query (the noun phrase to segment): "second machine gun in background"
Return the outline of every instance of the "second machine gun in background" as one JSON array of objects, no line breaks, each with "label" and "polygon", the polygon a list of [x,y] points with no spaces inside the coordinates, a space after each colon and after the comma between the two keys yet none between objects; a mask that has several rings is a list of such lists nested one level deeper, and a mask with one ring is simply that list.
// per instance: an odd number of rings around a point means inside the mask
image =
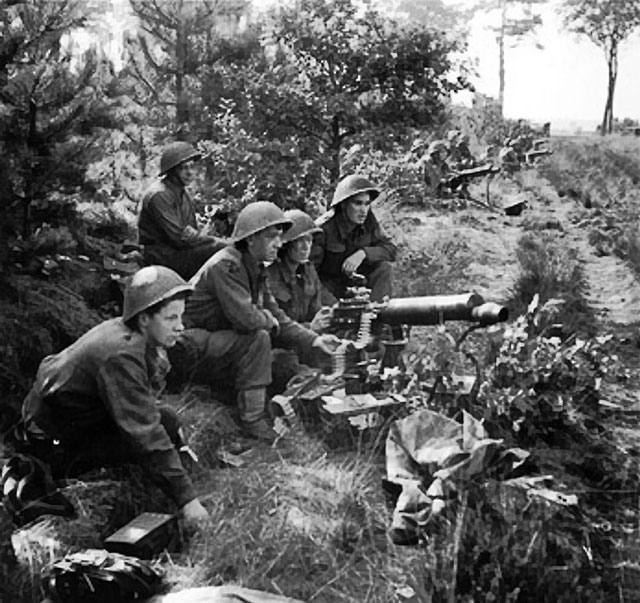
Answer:
[{"label": "second machine gun in background", "polygon": [[370,290],[363,287],[348,288],[349,297],[342,298],[334,306],[329,331],[339,336],[347,342],[335,353],[332,369],[334,374],[343,376],[348,390],[354,393],[363,393],[382,389],[380,374],[372,374],[372,367],[375,363],[381,373],[386,367],[402,374],[406,370],[401,353],[409,340],[405,337],[407,326],[436,325],[449,321],[464,321],[472,324],[462,336],[459,342],[472,330],[508,320],[509,313],[507,308],[498,304],[486,301],[476,292],[453,295],[398,298],[380,302],[370,301]]}]

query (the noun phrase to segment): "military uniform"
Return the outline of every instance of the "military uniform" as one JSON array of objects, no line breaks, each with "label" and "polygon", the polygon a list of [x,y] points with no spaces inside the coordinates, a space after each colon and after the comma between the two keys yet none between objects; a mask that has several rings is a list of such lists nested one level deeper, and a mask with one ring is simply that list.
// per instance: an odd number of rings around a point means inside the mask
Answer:
[{"label": "military uniform", "polygon": [[184,187],[170,178],[165,177],[153,183],[144,194],[138,223],[140,244],[144,245],[144,259],[147,264],[160,264],[171,268],[186,279],[190,279],[205,261],[225,245],[220,240],[198,233],[195,209]]},{"label": "military uniform", "polygon": [[297,322],[308,326],[322,306],[321,299],[322,286],[314,265],[309,262],[299,265],[294,273],[283,259],[279,259],[270,265],[267,270],[271,290],[280,308],[291,318]]},{"label": "military uniform", "polygon": [[372,211],[369,211],[365,222],[361,225],[351,223],[341,209],[329,211],[316,222],[323,229],[314,240],[311,257],[323,286],[322,301],[324,305],[331,305],[339,298],[344,296],[349,280],[342,270],[342,264],[350,255],[361,249],[365,252],[365,259],[357,272],[367,277],[367,285],[371,290],[371,300],[380,302],[384,296],[391,296],[391,262],[396,259],[397,248],[385,234]]},{"label": "military uniform", "polygon": [[505,145],[499,150],[498,160],[502,170],[508,173],[512,173],[520,170],[520,163],[516,150],[510,146]]},{"label": "military uniform", "polygon": [[[274,297],[282,310],[295,321],[308,327],[316,314],[321,308],[322,285],[313,264],[309,262],[299,265],[294,273],[283,259],[279,259],[271,264],[267,269],[270,286]],[[273,394],[283,392],[289,380],[297,374],[306,369],[304,365],[317,367],[321,361],[320,357],[315,349],[306,349],[294,350],[276,349],[272,350],[272,373],[273,381],[269,392]]]},{"label": "military uniform", "polygon": [[181,345],[194,351],[196,362],[193,377],[198,380],[209,379],[231,368],[234,372],[235,388],[239,391],[265,388],[271,381],[271,347],[270,320],[266,310],[279,321],[278,333],[274,334],[274,343],[280,347],[291,348],[311,347],[317,337],[315,333],[292,320],[279,307],[271,292],[265,267],[253,259],[251,255],[232,246],[228,246],[209,259],[193,278],[194,291],[187,303],[185,318],[186,329]]},{"label": "military uniform", "polygon": [[142,335],[126,326],[120,317],[105,322],[93,328],[65,350],[44,359],[40,365],[36,380],[23,405],[23,419],[29,451],[51,465],[54,476],[67,476],[93,467],[139,461],[164,491],[181,507],[195,498],[192,484],[182,465],[176,446],[180,445],[177,419],[170,410],[158,406],[154,388],[162,383],[166,368],[165,359],[156,348],[148,345]]}]

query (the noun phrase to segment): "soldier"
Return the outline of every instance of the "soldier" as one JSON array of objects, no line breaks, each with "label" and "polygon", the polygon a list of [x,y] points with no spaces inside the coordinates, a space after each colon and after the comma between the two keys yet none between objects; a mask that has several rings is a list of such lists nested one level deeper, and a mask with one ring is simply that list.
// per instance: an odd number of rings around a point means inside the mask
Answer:
[{"label": "soldier", "polygon": [[283,246],[278,253],[278,259],[269,266],[267,270],[272,292],[281,309],[291,318],[318,333],[322,333],[330,324],[330,309],[322,306],[321,299],[322,286],[314,265],[309,262],[314,234],[322,232],[310,216],[301,210],[294,209],[285,212],[285,217],[292,222],[292,226],[284,233]]},{"label": "soldier", "polygon": [[457,170],[461,170],[476,167],[477,163],[469,147],[469,136],[465,134],[458,137],[456,144],[450,148],[450,163],[451,167]]},{"label": "soldier", "polygon": [[447,152],[447,143],[442,140],[435,140],[430,143],[427,152],[427,160],[423,165],[423,176],[429,194],[433,197],[440,197],[450,192],[446,185],[446,179],[450,171],[447,163],[445,159]]},{"label": "soldier", "polygon": [[167,145],[162,154],[160,164],[160,179],[152,184],[144,194],[138,222],[140,244],[144,246],[144,259],[146,264],[160,264],[170,267],[187,280],[191,278],[203,263],[217,251],[225,246],[226,242],[198,231],[194,205],[185,189],[194,178],[193,162],[201,157],[199,153],[190,143],[179,141]]},{"label": "soldier", "polygon": [[266,414],[266,388],[272,381],[271,364],[272,335],[275,348],[316,348],[327,354],[331,354],[340,341],[333,335],[320,335],[290,318],[280,309],[271,292],[264,263],[274,261],[281,246],[283,234],[292,223],[274,203],[263,201],[248,204],[238,215],[231,238],[233,243],[211,257],[193,278],[194,292],[187,303],[186,318],[188,328],[183,335],[181,344],[185,351],[192,350],[195,366],[193,377],[197,380],[209,379],[214,375],[229,371],[234,378],[241,425],[248,436],[270,442],[276,441],[278,435],[269,424]]},{"label": "soldier", "polygon": [[161,382],[166,365],[165,349],[171,347],[183,330],[182,319],[186,297],[193,288],[173,271],[163,266],[151,266],[139,270],[132,278],[125,291],[122,317],[106,321],[90,330],[73,344],[59,353],[45,358],[40,365],[35,383],[24,401],[22,412],[23,439],[17,447],[49,464],[55,478],[75,475],[94,467],[135,462],[141,464],[176,503],[187,523],[207,520],[208,514],[196,497],[191,481],[182,465],[177,448],[182,447],[177,418],[171,408],[158,406],[154,384]]},{"label": "soldier", "polygon": [[[292,319],[318,333],[324,332],[330,326],[331,308],[322,306],[321,300],[322,286],[314,266],[309,260],[314,234],[321,232],[321,228],[317,227],[311,217],[301,210],[295,209],[285,212],[286,218],[292,221],[292,225],[284,235],[283,246],[278,253],[278,259],[268,266],[267,271],[272,292],[280,308]],[[306,349],[298,350],[275,350],[272,354],[273,378],[273,390],[277,392],[282,391],[291,377],[303,369],[299,362],[315,367],[318,363],[318,355]]]},{"label": "soldier", "polygon": [[501,169],[508,174],[511,174],[520,170],[520,163],[517,152],[514,148],[514,141],[510,138],[506,138],[499,152],[498,157]]},{"label": "soldier", "polygon": [[397,249],[383,231],[370,207],[372,202],[379,196],[380,190],[368,179],[359,175],[350,175],[341,180],[337,186],[328,212],[317,221],[322,230],[314,241],[311,254],[311,260],[315,266],[323,286],[322,301],[324,305],[333,305],[339,298],[343,297],[355,274],[364,276],[373,301],[382,301],[383,297],[392,295],[392,272],[390,262],[395,261]]}]

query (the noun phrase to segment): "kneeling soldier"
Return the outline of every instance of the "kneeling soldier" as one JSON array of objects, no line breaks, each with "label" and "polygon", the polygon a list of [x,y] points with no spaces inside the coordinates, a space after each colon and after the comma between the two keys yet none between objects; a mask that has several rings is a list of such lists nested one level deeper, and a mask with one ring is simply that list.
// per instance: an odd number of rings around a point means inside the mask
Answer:
[{"label": "kneeling soldier", "polygon": [[380,302],[386,296],[392,296],[392,274],[390,262],[394,261],[396,256],[396,247],[383,231],[371,209],[371,204],[380,194],[380,189],[364,176],[351,175],[340,181],[337,186],[328,212],[316,221],[322,230],[314,241],[311,256],[323,286],[322,302],[327,305],[333,305],[339,298],[344,297],[347,287],[351,286],[354,275],[360,274],[366,278],[366,286],[371,289],[371,300]]},{"label": "kneeling soldier", "polygon": [[[297,208],[285,212],[285,216],[292,221],[292,226],[284,233],[283,246],[278,253],[278,259],[268,266],[267,271],[272,292],[280,308],[291,318],[318,333],[322,333],[329,327],[331,318],[331,308],[322,306],[321,299],[322,286],[314,266],[309,260],[314,234],[322,231],[309,215]],[[273,392],[281,392],[291,377],[303,369],[300,362],[310,366],[317,366],[319,362],[318,354],[308,349],[274,350],[272,355],[273,377]]]},{"label": "kneeling soldier", "polygon": [[144,193],[138,222],[139,234],[139,241],[144,247],[145,264],[160,264],[171,268],[186,279],[190,279],[209,257],[225,246],[225,242],[198,229],[195,207],[185,188],[194,180],[193,162],[200,158],[199,152],[189,143],[179,141],[166,145],[160,160],[160,179],[153,183]]},{"label": "kneeling soldier", "polygon": [[275,204],[263,200],[248,204],[238,215],[231,238],[234,243],[211,257],[193,278],[194,292],[187,303],[186,320],[188,328],[183,335],[182,348],[194,350],[194,380],[207,380],[230,371],[234,378],[242,427],[248,436],[272,442],[279,436],[269,424],[266,413],[266,388],[272,381],[271,353],[273,336],[274,348],[317,348],[330,355],[339,342],[335,336],[318,334],[288,317],[279,307],[272,294],[267,278],[265,263],[274,261],[282,244],[283,233],[291,226],[291,222]]},{"label": "kneeling soldier", "polygon": [[65,350],[45,358],[40,365],[35,383],[25,400],[22,408],[24,435],[23,450],[50,464],[53,476],[57,478],[74,475],[94,467],[138,462],[180,508],[183,519],[190,523],[205,520],[209,515],[196,497],[191,481],[182,465],[177,448],[181,446],[177,416],[168,408],[158,406],[154,384],[162,381],[162,367],[166,368],[165,348],[171,347],[183,330],[182,319],[186,297],[193,288],[173,271],[163,266],[149,266],[136,273],[125,291],[122,317],[106,321],[93,328]]}]

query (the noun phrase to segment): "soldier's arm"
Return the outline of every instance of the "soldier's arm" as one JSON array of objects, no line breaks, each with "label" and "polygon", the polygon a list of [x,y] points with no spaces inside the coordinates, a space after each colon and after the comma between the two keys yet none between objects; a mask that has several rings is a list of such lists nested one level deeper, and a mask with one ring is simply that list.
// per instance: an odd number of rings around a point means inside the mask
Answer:
[{"label": "soldier's arm", "polygon": [[366,258],[370,262],[390,261],[395,261],[397,253],[397,247],[384,232],[378,221],[374,218],[372,229],[371,245],[363,248]]},{"label": "soldier's arm", "polygon": [[183,466],[178,454],[160,420],[160,413],[151,390],[145,360],[130,353],[121,352],[108,360],[98,373],[98,381],[99,395],[123,436],[132,444],[147,461],[144,467],[163,490],[180,508],[196,498],[192,483]]},{"label": "soldier's arm", "polygon": [[297,347],[312,346],[318,335],[313,331],[299,323],[293,320],[280,308],[271,291],[268,281],[266,280],[264,294],[264,307],[272,313],[279,323],[279,327],[278,338],[289,348]]},{"label": "soldier's arm", "polygon": [[174,205],[171,193],[162,191],[157,191],[148,202],[148,208],[155,221],[162,231],[167,242],[179,249],[191,247],[203,241],[203,238],[196,229],[194,224],[184,224]]}]

